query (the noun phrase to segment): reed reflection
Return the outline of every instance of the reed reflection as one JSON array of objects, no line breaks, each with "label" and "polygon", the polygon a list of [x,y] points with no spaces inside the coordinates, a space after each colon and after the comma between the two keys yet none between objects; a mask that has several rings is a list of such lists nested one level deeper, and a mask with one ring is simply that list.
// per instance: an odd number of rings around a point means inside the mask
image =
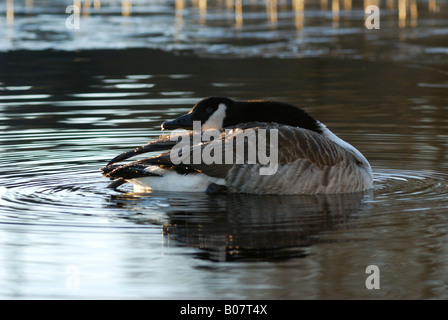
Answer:
[{"label": "reed reflection", "polygon": [[266,11],[268,19],[272,24],[276,24],[278,19],[277,16],[277,0],[265,0],[266,6]]},{"label": "reed reflection", "polygon": [[[420,4],[415,0],[387,0],[384,2],[377,0],[364,0],[361,6],[352,0],[284,0],[280,1],[276,0],[252,0],[248,2],[241,0],[224,0],[218,1],[196,0],[187,1],[185,0],[174,0],[174,14],[177,22],[180,17],[179,12],[189,8],[196,10],[199,18],[200,23],[206,23],[207,11],[211,10],[228,11],[233,16],[235,28],[240,28],[245,24],[245,12],[257,10],[264,8],[266,19],[273,27],[277,26],[281,12],[285,12],[290,11],[294,13],[294,24],[299,31],[305,26],[305,13],[308,8],[315,10],[316,3],[321,11],[331,11],[331,18],[333,27],[338,28],[342,18],[341,11],[351,11],[355,9],[361,9],[365,10],[369,5],[376,5],[382,10],[397,10],[396,18],[399,29],[407,27],[416,28],[418,23],[419,10],[424,9],[424,3]],[[146,4],[148,3],[135,0],[73,0],[73,4],[79,8],[84,16],[92,14],[92,8],[98,13],[104,6],[115,6],[119,5],[121,8],[121,15],[127,17],[132,15],[132,10],[133,4]],[[6,0],[6,21],[8,25],[14,24],[14,7],[18,3],[25,6],[27,12],[32,12],[35,6],[34,0]],[[431,13],[439,12],[440,8],[436,0],[427,0],[427,10]]]},{"label": "reed reflection", "polygon": [[299,30],[303,28],[304,24],[304,14],[305,4],[305,0],[293,0],[293,7],[295,14],[295,26],[297,30]]},{"label": "reed reflection", "polygon": [[7,0],[6,5],[6,20],[8,25],[9,25],[13,24],[14,20],[14,0]]},{"label": "reed reflection", "polygon": [[339,10],[340,12],[339,0],[332,0],[332,13],[333,27],[336,28],[339,26]]},{"label": "reed reflection", "polygon": [[186,1],[184,0],[176,0],[175,3],[175,39],[178,40],[180,36],[183,25],[183,13],[186,6]]},{"label": "reed reflection", "polygon": [[242,0],[235,0],[235,23],[238,28],[240,28],[243,24],[243,7]]}]

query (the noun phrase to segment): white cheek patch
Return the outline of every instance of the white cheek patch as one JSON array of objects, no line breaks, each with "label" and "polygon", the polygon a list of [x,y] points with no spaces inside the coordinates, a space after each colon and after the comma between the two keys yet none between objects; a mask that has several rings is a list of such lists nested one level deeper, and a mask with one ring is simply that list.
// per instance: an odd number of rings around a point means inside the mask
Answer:
[{"label": "white cheek patch", "polygon": [[226,111],[227,107],[224,103],[220,103],[222,104],[219,104],[218,108],[201,127],[202,130],[215,129],[222,129],[225,116],[226,116]]}]

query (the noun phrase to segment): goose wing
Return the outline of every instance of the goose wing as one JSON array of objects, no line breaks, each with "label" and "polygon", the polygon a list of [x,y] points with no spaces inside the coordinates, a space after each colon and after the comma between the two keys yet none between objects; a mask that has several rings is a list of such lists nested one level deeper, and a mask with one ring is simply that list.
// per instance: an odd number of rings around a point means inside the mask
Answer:
[{"label": "goose wing", "polygon": [[125,152],[115,157],[108,162],[107,166],[117,163],[143,153],[162,151],[171,149],[177,142],[170,140],[170,136],[164,135],[155,140],[148,143],[147,145],[138,147],[130,151]]},{"label": "goose wing", "polygon": [[[104,175],[112,179],[121,178],[128,179],[155,174],[145,169],[149,166],[158,166],[175,170],[180,173],[201,172],[213,177],[231,179],[246,179],[253,178],[254,172],[247,168],[261,168],[267,163],[260,163],[259,155],[277,155],[275,161],[279,166],[294,162],[304,162],[308,166],[313,166],[321,169],[326,167],[330,167],[347,160],[347,153],[343,148],[319,134],[310,130],[274,123],[258,123],[254,122],[240,125],[222,130],[219,136],[210,141],[193,144],[193,132],[186,133],[182,138],[187,140],[177,161],[173,162],[173,149],[179,140],[172,141],[169,137],[165,137],[120,155],[111,160],[107,166],[102,169]],[[136,161],[123,165],[116,165],[115,163],[146,152],[169,150],[156,156]],[[199,153],[203,157],[197,164],[194,160],[194,155]],[[260,143],[261,137],[265,138],[266,144]],[[354,157],[348,161],[355,161]],[[261,146],[265,150],[260,150]]]},{"label": "goose wing", "polygon": [[144,146],[141,146],[129,151],[122,153],[111,160],[108,163],[105,167],[101,168],[102,174],[106,177],[112,180],[120,178],[123,179],[129,179],[147,176],[158,175],[146,170],[149,165],[155,165],[173,167],[173,165],[169,159],[169,152],[165,152],[153,157],[143,159],[124,164],[116,164],[118,163],[141,154],[146,153],[170,150],[175,146],[177,142],[170,140],[168,136],[163,136],[158,139],[153,141]]},{"label": "goose wing", "polygon": [[[241,164],[236,164],[230,167],[225,176],[227,187],[229,191],[260,194],[293,194],[349,192],[353,190],[364,189],[362,176],[360,176],[356,156],[336,143],[320,134],[306,129],[273,123],[259,126],[252,128],[259,134],[264,130],[270,133],[270,143],[275,136],[278,140],[273,145],[266,143],[266,153],[271,156],[271,163]],[[195,166],[205,173],[209,174],[206,166]],[[261,170],[270,167],[270,174],[262,174]],[[273,153],[278,158],[272,157]],[[243,132],[235,134],[241,135],[244,131]]]},{"label": "goose wing", "polygon": [[[263,183],[275,174],[266,174],[266,179],[259,177],[261,168],[276,165],[280,167],[290,167],[299,166],[302,171],[306,170],[323,172],[337,166],[346,167],[357,163],[356,156],[339,145],[320,134],[306,129],[274,123],[248,123],[231,129],[222,135],[221,140],[214,140],[200,146],[206,155],[210,149],[227,150],[223,153],[221,164],[207,164],[203,162],[196,164],[191,164],[190,167],[211,176],[219,178],[226,178],[229,183],[240,181],[255,181],[260,178],[259,183]],[[231,161],[225,159],[230,154],[226,153],[228,149],[233,150]],[[298,170],[295,175],[301,175]],[[220,149],[216,146],[221,143]]]}]

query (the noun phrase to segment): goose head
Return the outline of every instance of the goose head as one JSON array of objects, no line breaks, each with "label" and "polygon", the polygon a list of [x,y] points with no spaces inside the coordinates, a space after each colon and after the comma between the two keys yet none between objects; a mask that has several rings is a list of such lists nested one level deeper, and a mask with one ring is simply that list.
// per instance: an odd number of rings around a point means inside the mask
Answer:
[{"label": "goose head", "polygon": [[318,133],[322,133],[322,127],[320,123],[301,109],[295,106],[286,103],[260,100],[246,101],[235,101],[229,98],[221,97],[209,97],[198,102],[188,113],[170,121],[165,121],[161,127],[168,130],[179,129],[185,129],[189,130],[193,129],[193,121],[201,121],[201,130],[216,129],[220,130],[227,127],[249,122],[273,122],[302,128],[314,131]]},{"label": "goose head", "polygon": [[210,97],[202,100],[195,105],[188,113],[170,121],[165,121],[161,127],[168,130],[181,129],[193,130],[193,121],[201,121],[201,130],[214,129],[220,130],[227,127],[247,123],[254,122],[277,123],[309,130],[321,135],[342,147],[347,151],[355,155],[358,162],[371,172],[370,164],[361,152],[347,142],[337,136],[327,128],[324,124],[317,120],[300,108],[287,103],[261,100],[241,101],[235,101],[229,98],[223,97]]},{"label": "goose head", "polygon": [[230,108],[232,108],[235,102],[229,98],[215,97],[210,97],[198,102],[188,113],[170,121],[166,121],[161,125],[162,129],[172,130],[173,129],[182,129],[193,130],[193,121],[201,121],[201,130],[216,129],[220,130],[226,126],[228,121],[225,121],[228,113],[230,113]]}]

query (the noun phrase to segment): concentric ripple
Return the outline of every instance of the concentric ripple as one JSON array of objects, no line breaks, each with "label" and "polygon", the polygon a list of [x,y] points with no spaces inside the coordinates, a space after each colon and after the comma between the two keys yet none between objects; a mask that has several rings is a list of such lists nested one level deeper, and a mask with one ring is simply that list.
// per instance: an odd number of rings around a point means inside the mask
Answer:
[{"label": "concentric ripple", "polygon": [[[108,214],[102,212],[103,203],[98,199],[106,194],[107,189],[103,189],[99,174],[90,170],[80,170],[73,172],[50,173],[43,170],[39,176],[22,177],[18,178],[6,177],[7,182],[0,191],[0,204],[2,208],[2,214],[0,218],[0,224],[27,224],[51,226],[68,226],[72,227],[81,226],[101,227],[104,222],[100,220]],[[82,216],[93,216],[93,219],[81,219]]]},{"label": "concentric ripple", "polygon": [[444,173],[429,171],[407,170],[388,169],[380,168],[375,174],[375,200],[387,199],[390,201],[391,198],[401,201],[414,201],[417,199],[423,199],[427,202],[432,202],[436,203],[439,200],[446,200],[446,196],[448,192],[448,174]]}]

